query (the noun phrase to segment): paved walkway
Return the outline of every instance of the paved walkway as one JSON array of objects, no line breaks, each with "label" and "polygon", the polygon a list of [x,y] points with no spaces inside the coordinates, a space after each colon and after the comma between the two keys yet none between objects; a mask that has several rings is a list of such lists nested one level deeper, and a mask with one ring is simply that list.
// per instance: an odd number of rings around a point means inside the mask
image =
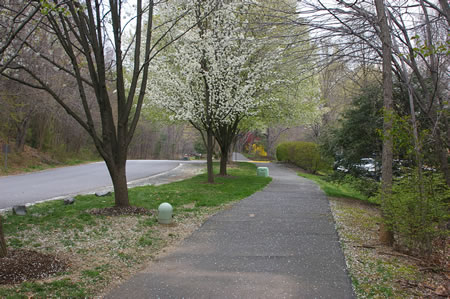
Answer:
[{"label": "paved walkway", "polygon": [[321,190],[312,182],[297,176],[295,172],[282,165],[266,164],[269,168],[273,180],[265,189],[234,205],[232,209],[223,211],[209,219],[203,226],[182,242],[175,251],[159,260],[110,293],[106,298],[354,298],[353,293],[327,199]]}]

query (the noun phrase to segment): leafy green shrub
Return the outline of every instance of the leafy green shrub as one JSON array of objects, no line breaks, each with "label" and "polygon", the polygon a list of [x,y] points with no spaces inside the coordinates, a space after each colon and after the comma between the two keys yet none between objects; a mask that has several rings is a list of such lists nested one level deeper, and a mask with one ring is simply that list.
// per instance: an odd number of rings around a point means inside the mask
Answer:
[{"label": "leafy green shrub", "polygon": [[276,151],[278,160],[292,163],[310,172],[315,173],[320,170],[327,169],[329,166],[327,162],[322,158],[317,144],[310,142],[305,142],[300,141],[296,142],[288,142],[279,144]]},{"label": "leafy green shrub", "polygon": [[392,195],[386,198],[383,208],[387,223],[390,228],[395,234],[397,244],[413,252],[421,254],[431,254],[433,241],[438,237],[447,236],[449,232],[445,225],[449,220],[448,208],[449,208],[450,189],[446,184],[442,176],[431,172],[423,174],[422,183],[421,185],[416,171],[411,172],[407,175],[394,183],[392,190]]},{"label": "leafy green shrub", "polygon": [[276,154],[277,160],[282,161],[288,161],[288,149],[292,143],[293,142],[286,142],[278,145],[276,149]]},{"label": "leafy green shrub", "polygon": [[377,192],[378,194],[380,184],[376,180],[366,177],[358,177],[358,178],[350,175],[346,175],[343,180],[343,183],[351,186],[356,190],[365,195],[368,197],[370,197],[376,196]]},{"label": "leafy green shrub", "polygon": [[324,180],[348,186],[369,198],[376,196],[379,190],[380,183],[375,180],[371,178],[365,177],[356,177],[352,175],[339,172],[333,172],[332,174],[325,176]]},{"label": "leafy green shrub", "polygon": [[305,178],[315,181],[326,194],[328,196],[332,197],[357,199],[363,201],[368,202],[372,204],[378,205],[379,203],[376,198],[372,197],[369,198],[363,194],[354,189],[350,185],[328,180],[327,181],[328,177],[300,172],[299,171],[298,175]]}]

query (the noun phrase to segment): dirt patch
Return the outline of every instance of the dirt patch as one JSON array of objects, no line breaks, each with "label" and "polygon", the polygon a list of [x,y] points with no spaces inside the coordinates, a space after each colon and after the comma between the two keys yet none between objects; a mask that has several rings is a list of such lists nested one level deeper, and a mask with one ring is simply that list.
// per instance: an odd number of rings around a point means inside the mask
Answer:
[{"label": "dirt patch", "polygon": [[67,263],[64,261],[54,256],[40,253],[35,251],[17,249],[15,250],[10,250],[5,258],[0,258],[0,284],[14,284],[29,280],[42,279],[63,271],[67,268]]},{"label": "dirt patch", "polygon": [[184,209],[194,209],[196,205],[195,202],[194,203],[186,204],[182,206]]},{"label": "dirt patch", "polygon": [[154,211],[141,207],[135,207],[132,206],[128,207],[110,207],[98,209],[93,209],[87,212],[93,215],[113,216],[130,215],[153,215]]}]

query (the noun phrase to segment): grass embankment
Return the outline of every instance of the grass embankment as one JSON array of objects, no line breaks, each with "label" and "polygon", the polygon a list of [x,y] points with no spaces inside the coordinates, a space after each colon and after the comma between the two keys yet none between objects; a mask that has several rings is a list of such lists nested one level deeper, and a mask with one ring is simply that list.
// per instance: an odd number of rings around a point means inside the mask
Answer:
[{"label": "grass embankment", "polygon": [[424,266],[424,261],[395,251],[392,247],[382,245],[379,241],[379,224],[383,221],[378,206],[378,202],[363,195],[346,184],[339,184],[325,181],[321,176],[302,173],[298,174],[303,177],[315,181],[330,199],[330,205],[334,218],[350,275],[357,298],[444,298],[446,279],[443,274]]},{"label": "grass embankment", "polygon": [[368,197],[355,190],[347,184],[341,184],[333,182],[329,182],[325,180],[322,176],[310,174],[299,172],[298,175],[305,178],[312,180],[317,183],[326,194],[326,195],[330,197],[345,198],[350,198],[359,200],[373,204],[380,204],[376,200],[372,198],[368,198]]},{"label": "grass embankment", "polygon": [[28,146],[27,145],[22,153],[11,151],[7,157],[7,168],[5,168],[5,154],[0,151],[0,176],[11,175],[29,172],[34,172],[57,167],[77,165],[89,162],[99,161],[101,159],[94,154],[86,150],[76,154],[74,153],[54,154],[42,152]]},{"label": "grass embankment", "polygon": [[9,214],[5,218],[4,228],[9,246],[15,248],[31,249],[44,253],[54,254],[67,259],[70,264],[69,271],[43,281],[27,282],[11,286],[0,286],[0,297],[90,297],[101,294],[110,284],[127,278],[153,259],[155,255],[169,245],[187,236],[208,217],[223,208],[229,203],[242,199],[263,188],[271,179],[256,176],[256,166],[248,163],[241,163],[229,169],[230,177],[216,177],[216,184],[206,184],[206,175],[204,174],[186,180],[165,185],[139,187],[129,190],[130,201],[132,205],[154,210],[163,202],[170,202],[174,208],[174,225],[168,226],[158,225],[156,215],[118,216],[95,216],[87,212],[92,209],[113,206],[113,197],[78,196],[74,205],[66,206],[60,201],[48,202],[29,207],[27,216],[22,217]]}]

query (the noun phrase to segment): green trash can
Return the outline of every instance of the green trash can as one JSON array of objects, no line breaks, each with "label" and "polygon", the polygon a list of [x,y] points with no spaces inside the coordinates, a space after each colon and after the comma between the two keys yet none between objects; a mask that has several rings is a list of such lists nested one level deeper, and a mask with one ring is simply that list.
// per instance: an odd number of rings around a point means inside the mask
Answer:
[{"label": "green trash can", "polygon": [[258,167],[257,170],[257,176],[268,177],[269,175],[269,171],[268,167]]}]

